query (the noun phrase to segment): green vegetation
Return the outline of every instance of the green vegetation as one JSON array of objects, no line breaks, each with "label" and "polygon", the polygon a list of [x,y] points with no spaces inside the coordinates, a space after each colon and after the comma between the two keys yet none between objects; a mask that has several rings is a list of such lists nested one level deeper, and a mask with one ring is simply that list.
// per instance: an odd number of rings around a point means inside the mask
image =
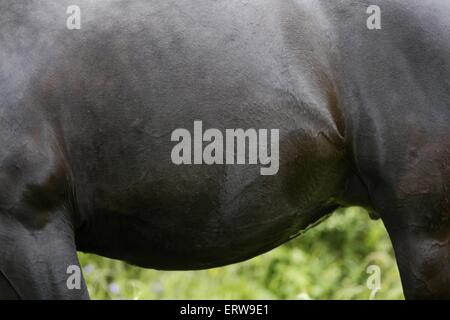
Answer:
[{"label": "green vegetation", "polygon": [[381,290],[376,294],[376,299],[403,299],[400,280],[391,245],[387,234],[381,221],[370,221],[367,213],[358,208],[351,208],[337,212],[322,224],[296,239],[268,253],[242,263],[220,268],[201,271],[170,272],[141,269],[124,263],[81,253],[79,254],[92,299],[369,299],[370,291],[365,284],[370,275],[365,272],[369,265],[378,265],[381,270]]}]

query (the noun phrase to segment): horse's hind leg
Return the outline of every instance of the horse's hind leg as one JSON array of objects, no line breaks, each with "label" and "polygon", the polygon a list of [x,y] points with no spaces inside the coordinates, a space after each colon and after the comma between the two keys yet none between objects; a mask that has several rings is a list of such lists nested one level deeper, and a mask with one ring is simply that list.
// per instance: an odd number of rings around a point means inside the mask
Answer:
[{"label": "horse's hind leg", "polygon": [[13,217],[4,214],[0,215],[0,269],[2,276],[0,276],[0,296],[6,295],[23,299],[82,299],[89,298],[86,286],[80,272],[79,283],[80,287],[76,289],[77,279],[68,279],[73,275],[67,273],[69,266],[76,266],[75,270],[79,268],[71,225],[63,212],[57,211],[46,225],[39,229],[30,228]]},{"label": "horse's hind leg", "polygon": [[396,187],[392,188],[387,187],[380,195],[384,195],[383,199],[379,198],[380,213],[391,238],[394,248],[404,290],[405,297],[409,299],[450,299],[450,188],[450,177],[446,172],[450,167],[444,170],[433,170],[429,166],[426,175],[420,175],[420,170],[410,176],[412,180],[404,176],[399,178]]},{"label": "horse's hind leg", "polygon": [[[450,230],[448,222],[441,227],[435,229],[419,224],[416,225],[414,221],[409,222],[401,221],[394,222],[388,219],[389,222],[385,223],[393,244],[404,290],[404,294],[407,299],[450,299]],[[403,214],[407,215],[416,213],[421,214],[427,211],[404,211]],[[411,210],[417,210],[412,207]]]}]

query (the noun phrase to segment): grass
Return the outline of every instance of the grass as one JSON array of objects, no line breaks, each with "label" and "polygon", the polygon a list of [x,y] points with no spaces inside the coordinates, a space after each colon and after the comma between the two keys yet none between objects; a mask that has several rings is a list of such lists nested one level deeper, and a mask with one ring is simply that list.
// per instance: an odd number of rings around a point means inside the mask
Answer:
[{"label": "grass", "polygon": [[357,208],[351,208],[337,212],[320,225],[298,238],[270,252],[242,263],[208,270],[175,272],[148,270],[132,266],[125,263],[87,254],[78,253],[90,293],[92,299],[369,299],[371,293],[366,284],[369,274],[365,271],[369,265],[377,265],[381,271],[381,289],[376,293],[375,299],[403,299],[399,275],[390,241],[381,221],[371,221],[364,210]]}]

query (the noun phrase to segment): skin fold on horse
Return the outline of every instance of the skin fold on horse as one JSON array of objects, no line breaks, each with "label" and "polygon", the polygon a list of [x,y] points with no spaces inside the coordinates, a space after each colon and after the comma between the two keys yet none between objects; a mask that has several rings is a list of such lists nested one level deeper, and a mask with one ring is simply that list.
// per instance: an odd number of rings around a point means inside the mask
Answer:
[{"label": "skin fold on horse", "polygon": [[[230,0],[118,0],[0,1],[0,298],[41,299],[89,299],[85,282],[76,291],[67,288],[67,267],[79,264],[75,251],[91,252],[144,267],[169,270],[203,269],[243,261],[274,248],[322,221],[339,207],[361,206],[383,220],[393,243],[406,298],[450,298],[450,2],[437,0],[372,0],[382,11],[382,29],[369,31],[366,24],[368,3],[354,0],[270,0],[252,1]],[[175,165],[171,160],[173,130],[193,127],[196,121],[222,132],[233,128],[279,130],[279,167],[275,175],[260,175],[260,167],[251,164]],[[81,8],[81,30],[67,29],[67,8],[73,4]]]}]

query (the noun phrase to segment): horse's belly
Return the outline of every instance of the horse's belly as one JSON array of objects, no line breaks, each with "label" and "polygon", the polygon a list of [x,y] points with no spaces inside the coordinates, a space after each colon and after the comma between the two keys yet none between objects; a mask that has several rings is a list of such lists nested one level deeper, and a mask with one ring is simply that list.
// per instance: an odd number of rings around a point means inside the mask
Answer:
[{"label": "horse's belly", "polygon": [[80,228],[77,235],[78,249],[132,262],[141,266],[165,269],[193,269],[211,267],[243,260],[264,252],[288,240],[323,214],[318,207],[318,200],[310,196],[311,202],[305,201],[299,203],[296,196],[297,186],[291,179],[298,178],[282,165],[278,174],[273,176],[264,176],[259,174],[259,168],[255,166],[241,165],[229,167],[217,165],[210,166],[175,166],[164,174],[153,173],[145,182],[137,183],[124,189],[111,190],[104,186],[92,192],[96,195],[92,203],[87,225]]}]

